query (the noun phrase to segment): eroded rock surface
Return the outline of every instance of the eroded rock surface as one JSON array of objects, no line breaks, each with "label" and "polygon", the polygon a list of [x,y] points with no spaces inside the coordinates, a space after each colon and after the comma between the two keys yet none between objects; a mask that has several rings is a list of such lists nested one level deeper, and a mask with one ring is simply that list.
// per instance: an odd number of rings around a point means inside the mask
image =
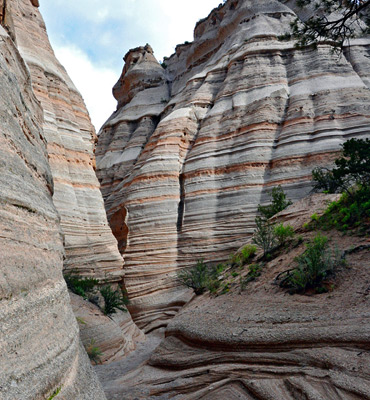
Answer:
[{"label": "eroded rock surface", "polygon": [[[108,224],[103,201],[95,171],[94,149],[96,136],[82,97],[55,56],[48,39],[44,23],[35,3],[28,0],[14,0],[6,2],[13,24],[13,30],[19,50],[30,71],[34,93],[41,104],[43,112],[43,134],[47,143],[47,150],[54,183],[53,201],[61,218],[61,226],[64,237],[65,256],[64,261],[64,271],[83,276],[90,276],[105,281],[122,284],[123,270],[123,260],[117,248],[117,243]],[[102,324],[99,333],[112,339],[113,352],[105,342],[103,346],[104,359],[114,358],[134,347],[135,337],[140,337],[128,313],[121,329],[119,323],[113,330],[106,324]],[[82,337],[87,340],[87,335],[95,330],[87,324],[80,326]],[[127,333],[135,335],[123,338]],[[96,340],[94,335],[90,340]]]},{"label": "eroded rock surface", "polygon": [[[333,399],[348,400],[370,399],[370,320],[369,316],[370,284],[368,271],[370,263],[369,238],[354,237],[333,231],[326,232],[334,249],[337,245],[340,250],[359,249],[347,256],[347,265],[337,268],[332,291],[323,294],[291,295],[274,283],[276,276],[293,265],[295,257],[303,252],[305,247],[303,243],[289,251],[281,251],[277,257],[264,265],[261,275],[254,282],[250,282],[243,291],[239,291],[239,276],[230,287],[230,293],[215,297],[208,294],[197,297],[184,307],[168,325],[165,333],[166,337],[151,357],[148,363],[124,376],[111,375],[111,379],[102,380],[106,393],[110,399],[194,399],[292,400],[302,399],[323,400]],[[316,233],[303,230],[299,221],[309,222],[312,214],[325,208],[329,199],[321,195],[294,204],[279,215],[277,220],[296,226],[295,231],[306,241]],[[104,365],[98,372],[102,375]]]},{"label": "eroded rock surface", "polygon": [[115,360],[120,359],[127,355],[136,348],[136,343],[145,341],[145,336],[132,321],[130,313],[116,310],[116,313],[109,316],[104,315],[100,308],[80,296],[70,293],[72,308],[79,324],[81,333],[81,339],[85,347],[93,346],[98,348],[101,353],[100,360],[101,363],[111,362]]},{"label": "eroded rock surface", "polygon": [[43,111],[32,90],[29,72],[14,43],[1,25],[0,27],[0,246],[0,399],[5,400],[24,400],[47,399],[59,388],[59,399],[104,400],[105,396],[92,369],[88,358],[80,343],[78,327],[70,305],[67,289],[62,275],[63,259],[63,244],[59,216],[52,200],[53,186],[43,130]]},{"label": "eroded rock surface", "polygon": [[123,261],[117,249],[117,243],[111,232],[107,221],[98,181],[95,175],[93,150],[96,136],[82,97],[55,56],[48,39],[44,22],[37,8],[28,0],[11,0],[11,5],[17,43],[20,51],[31,73],[33,89],[44,110],[44,122],[43,126],[54,183],[54,191],[53,200],[61,217],[61,224],[65,239],[65,248],[66,256],[64,264],[65,270],[72,270],[81,275],[93,276],[99,278],[106,278],[115,282],[120,281],[123,274]]},{"label": "eroded rock surface", "polygon": [[290,5],[274,0],[229,0],[196,25],[193,42],[177,46],[175,54],[164,60],[167,68],[163,69],[154,59],[150,46],[135,49],[127,54],[122,75],[114,89],[119,106],[101,130],[97,150],[97,170],[110,223],[126,263],[125,283],[132,303],[131,310],[139,326],[148,330],[166,324],[186,298],[186,293],[177,287],[176,270],[191,265],[201,258],[214,261],[226,259],[231,251],[241,246],[253,229],[257,204],[266,201],[266,196],[271,187],[281,184],[292,200],[301,199],[310,189],[311,170],[316,166],[327,166],[333,161],[341,143],[352,137],[363,137],[369,134],[370,100],[369,80],[370,64],[369,60],[370,42],[367,38],[355,40],[341,59],[333,53],[330,45],[323,44],[316,48],[295,49],[293,42],[281,42],[276,37],[287,32],[296,15]]}]

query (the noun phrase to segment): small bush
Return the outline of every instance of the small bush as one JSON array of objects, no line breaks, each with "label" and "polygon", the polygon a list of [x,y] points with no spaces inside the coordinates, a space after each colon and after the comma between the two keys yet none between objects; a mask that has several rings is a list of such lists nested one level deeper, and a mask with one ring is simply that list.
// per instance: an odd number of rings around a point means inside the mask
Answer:
[{"label": "small bush", "polygon": [[100,282],[96,279],[92,278],[82,278],[72,272],[73,273],[66,273],[64,276],[68,289],[72,291],[74,293],[81,296],[86,299],[87,299],[88,295],[88,292],[92,291],[99,283]]},{"label": "small bush", "polygon": [[96,364],[96,365],[101,362],[101,356],[104,354],[100,351],[99,347],[95,346],[95,340],[93,339],[92,338],[90,342],[86,347],[85,345],[85,349],[88,355],[90,360]]},{"label": "small bush", "polygon": [[216,293],[219,288],[220,288],[221,284],[221,282],[219,278],[224,270],[228,267],[226,265],[222,263],[212,266],[208,267],[208,278],[206,284],[206,288],[212,293]]},{"label": "small bush", "polygon": [[234,254],[231,254],[229,262],[231,267],[240,267],[246,264],[255,254],[257,250],[256,246],[249,244],[245,245],[241,250]]},{"label": "small bush", "polygon": [[196,295],[200,295],[204,293],[209,283],[209,268],[202,260],[198,260],[198,261],[195,267],[188,269],[184,269],[178,272],[177,278],[180,283],[185,286],[193,289]]},{"label": "small bush", "polygon": [[356,228],[361,232],[365,233],[370,224],[370,187],[360,187],[349,196],[347,193],[344,193],[339,200],[331,203],[320,218],[318,222],[320,227],[324,230],[334,228],[341,231],[345,231],[349,229]]},{"label": "small bush", "polygon": [[306,251],[295,259],[297,266],[291,270],[286,271],[282,274],[279,274],[277,278],[281,278],[280,286],[290,288],[291,293],[303,293],[308,289],[315,289],[320,288],[322,283],[329,275],[333,274],[334,268],[343,262],[340,257],[339,251],[333,254],[328,247],[328,238],[318,233],[306,246]]},{"label": "small bush", "polygon": [[129,302],[125,292],[121,289],[117,289],[113,290],[111,286],[107,285],[100,289],[100,292],[104,299],[104,309],[102,310],[104,314],[108,316],[117,312],[116,310],[118,309],[122,311],[127,312],[127,308],[126,307]]},{"label": "small bush", "polygon": [[61,389],[61,387],[58,387],[50,396],[49,398],[48,396],[48,400],[52,400],[52,399],[56,398],[56,396],[60,393]]},{"label": "small bush", "polygon": [[255,221],[256,223],[256,228],[254,232],[252,242],[262,249],[265,257],[274,249],[277,243],[274,231],[274,227],[269,221],[264,218],[256,217]]},{"label": "small bush", "polygon": [[252,264],[248,266],[249,271],[246,277],[240,279],[240,290],[243,291],[246,287],[248,283],[254,280],[259,276],[261,275],[262,265],[258,264]]},{"label": "small bush", "polygon": [[258,210],[263,217],[267,219],[271,218],[274,215],[283,210],[287,207],[293,202],[287,200],[286,195],[280,185],[272,189],[270,196],[272,201],[272,203],[266,206],[258,205]]},{"label": "small bush", "polygon": [[288,224],[289,225],[284,226],[282,222],[279,224],[274,226],[274,234],[280,246],[284,245],[288,239],[290,239],[294,237],[294,230],[292,226]]},{"label": "small bush", "polygon": [[251,259],[255,254],[257,250],[256,246],[249,244],[248,244],[242,248],[241,251],[242,258],[244,263],[245,263]]}]

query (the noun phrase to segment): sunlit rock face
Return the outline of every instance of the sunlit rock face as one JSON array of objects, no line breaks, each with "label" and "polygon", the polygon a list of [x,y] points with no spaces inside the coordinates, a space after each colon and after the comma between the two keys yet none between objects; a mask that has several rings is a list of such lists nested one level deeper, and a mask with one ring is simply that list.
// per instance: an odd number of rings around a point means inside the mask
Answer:
[{"label": "sunlit rock face", "polygon": [[272,187],[281,184],[292,201],[301,198],[310,190],[311,169],[331,163],[341,143],[352,137],[363,137],[369,133],[370,100],[369,81],[369,39],[358,39],[340,59],[327,44],[297,50],[292,42],[281,42],[276,37],[287,32],[296,15],[290,7],[278,1],[229,0],[195,25],[194,42],[178,46],[172,57],[165,59],[166,69],[154,60],[150,46],[134,49],[126,55],[123,73],[113,91],[119,106],[100,131],[97,149],[97,173],[101,183],[109,221],[125,260],[125,281],[132,303],[131,309],[138,324],[148,330],[165,323],[182,303],[185,292],[176,285],[176,271],[203,258],[207,261],[224,260],[252,232],[257,204],[265,202]]},{"label": "sunlit rock face", "polygon": [[29,72],[13,41],[0,25],[0,243],[0,399],[5,400],[24,400],[47,399],[58,389],[60,399],[104,400],[105,396],[90,365],[88,357],[80,344],[78,327],[70,305],[68,293],[62,274],[64,250],[59,216],[52,200],[53,184],[43,132],[43,111],[32,90]]}]

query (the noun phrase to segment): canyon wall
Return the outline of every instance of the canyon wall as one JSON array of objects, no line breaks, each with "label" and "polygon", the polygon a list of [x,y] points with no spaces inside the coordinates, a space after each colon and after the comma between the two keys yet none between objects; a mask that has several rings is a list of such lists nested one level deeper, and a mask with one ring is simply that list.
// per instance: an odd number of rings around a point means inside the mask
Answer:
[{"label": "canyon wall", "polygon": [[117,244],[108,225],[99,188],[99,184],[94,171],[94,156],[93,152],[96,135],[82,98],[64,69],[56,58],[47,36],[45,25],[37,8],[28,0],[13,0],[11,4],[14,29],[19,50],[31,73],[33,89],[44,110],[44,121],[43,128],[48,148],[49,160],[52,170],[54,185],[54,193],[53,200],[61,217],[61,224],[65,239],[65,248],[66,256],[64,264],[65,271],[72,270],[79,274],[117,281],[121,280],[123,273],[123,261],[117,249]]},{"label": "canyon wall", "polygon": [[333,161],[341,143],[352,137],[363,137],[369,134],[370,101],[370,41],[366,38],[354,40],[341,57],[333,53],[330,45],[323,43],[316,49],[312,47],[296,49],[293,42],[280,42],[277,37],[287,32],[296,15],[291,6],[292,2],[236,0],[230,0],[212,11],[208,17],[198,22],[194,31],[194,41],[177,46],[176,52],[161,65],[157,62],[149,45],[130,50],[126,55],[124,70],[112,92],[118,102],[117,109],[101,129],[96,152],[97,168],[109,221],[125,260],[125,284],[131,300],[131,310],[138,325],[148,331],[166,324],[188,297],[188,293],[179,287],[176,281],[176,270],[194,264],[199,259],[215,262],[226,259],[231,251],[241,246],[253,230],[257,204],[265,202],[272,187],[281,184],[291,200],[298,200],[310,191],[311,170],[316,166],[327,166]]},{"label": "canyon wall", "polygon": [[[70,299],[61,270],[122,284],[123,260],[117,249],[117,242],[109,228],[97,179],[95,175],[93,150],[96,136],[81,96],[56,58],[48,40],[44,23],[37,8],[38,0],[4,0],[0,2],[1,43],[1,116],[0,255],[0,397],[4,399],[45,399],[60,390],[59,399],[106,399],[80,342],[79,329],[70,304]],[[109,361],[125,354],[135,348],[137,341],[145,338],[128,313],[109,320],[96,308],[94,321],[89,320],[80,327],[85,346],[93,341],[103,352],[103,359]],[[84,304],[77,312],[88,314],[88,304]]]},{"label": "canyon wall", "polygon": [[[108,224],[103,201],[95,171],[94,149],[96,138],[95,130],[91,123],[84,101],[63,67],[56,58],[48,38],[44,22],[35,4],[27,0],[14,0],[10,3],[13,29],[18,48],[30,71],[34,93],[41,104],[44,114],[43,131],[47,144],[47,150],[54,183],[53,201],[60,216],[65,248],[64,273],[70,272],[83,276],[91,276],[102,281],[122,284],[123,270],[123,260],[117,248],[117,243]],[[128,313],[119,323],[109,320],[100,312],[96,310],[99,315],[96,319],[100,321],[100,329],[94,329],[88,323],[80,326],[83,341],[86,346],[94,339],[96,346],[102,350],[110,348],[104,355],[103,359],[108,360],[133,349],[137,340],[143,340],[143,335],[137,328]],[[89,307],[80,308],[80,312],[85,309],[87,316]],[[111,340],[110,345],[106,343],[108,336]]]},{"label": "canyon wall", "polygon": [[29,71],[14,42],[0,24],[0,245],[0,399],[5,400],[21,399],[25,400],[46,399],[60,389],[58,399],[103,400],[105,396],[93,371],[88,358],[80,342],[78,326],[70,305],[68,292],[62,274],[64,248],[59,216],[52,200],[53,183],[43,131],[43,111],[32,89]]}]

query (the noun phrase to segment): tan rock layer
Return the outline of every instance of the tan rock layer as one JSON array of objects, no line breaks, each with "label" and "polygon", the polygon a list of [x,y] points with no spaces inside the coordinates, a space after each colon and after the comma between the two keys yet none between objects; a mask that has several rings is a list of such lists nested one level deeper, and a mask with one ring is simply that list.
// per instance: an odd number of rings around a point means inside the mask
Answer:
[{"label": "tan rock layer", "polygon": [[56,389],[61,388],[59,399],[106,399],[80,343],[77,324],[70,305],[66,286],[62,276],[63,256],[63,244],[59,216],[52,201],[52,177],[46,150],[46,142],[41,128],[43,123],[43,111],[32,90],[29,72],[13,41],[0,25],[0,126],[0,308],[0,399],[5,400],[23,399],[32,400],[49,398]]},{"label": "tan rock layer", "polygon": [[293,42],[280,42],[277,37],[286,32],[296,15],[292,9],[278,1],[229,0],[196,25],[193,43],[177,46],[175,54],[165,61],[167,68],[160,73],[150,48],[142,47],[128,53],[122,75],[114,90],[119,108],[101,129],[97,150],[97,170],[110,223],[125,259],[126,271],[125,283],[132,301],[131,309],[139,325],[149,330],[158,323],[162,326],[186,297],[176,282],[176,270],[191,265],[201,258],[210,261],[224,260],[232,251],[241,246],[253,230],[257,204],[265,202],[272,187],[281,183],[291,200],[302,198],[310,189],[311,170],[316,166],[328,166],[332,161],[341,143],[350,138],[368,136],[370,123],[369,58],[370,41],[365,38],[356,40],[340,59],[332,54],[330,46],[323,44],[316,48],[295,49]]},{"label": "tan rock layer", "polygon": [[93,347],[98,348],[101,354],[99,358],[99,363],[108,363],[122,358],[127,355],[136,348],[136,343],[145,341],[145,336],[132,321],[130,313],[116,310],[116,313],[108,317],[97,306],[77,295],[70,293],[72,308],[79,324],[80,328],[82,342],[86,348]]}]

